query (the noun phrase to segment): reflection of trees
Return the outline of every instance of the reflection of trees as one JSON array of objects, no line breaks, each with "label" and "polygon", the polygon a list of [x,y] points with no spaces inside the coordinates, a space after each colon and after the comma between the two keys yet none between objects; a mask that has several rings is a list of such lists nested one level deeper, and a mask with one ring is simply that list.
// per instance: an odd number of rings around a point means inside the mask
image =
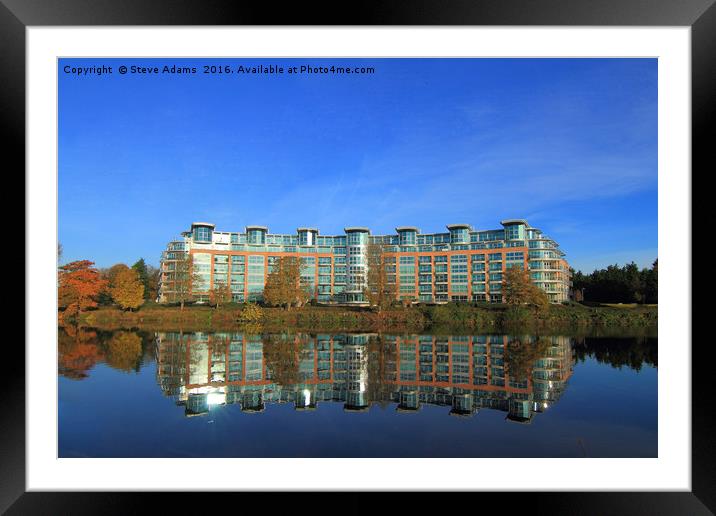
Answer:
[{"label": "reflection of trees", "polygon": [[655,367],[658,365],[658,352],[657,339],[643,336],[630,338],[582,338],[575,341],[573,348],[576,359],[583,362],[588,357],[594,358],[597,362],[611,365],[615,368],[628,367],[636,371],[640,371],[644,364]]},{"label": "reflection of trees", "polygon": [[389,405],[390,396],[394,388],[393,384],[388,382],[388,374],[394,372],[395,364],[395,347],[387,345],[381,333],[375,336],[370,337],[368,343],[367,399],[377,402],[383,408]]},{"label": "reflection of trees", "polygon": [[141,337],[137,334],[132,332],[115,332],[105,345],[106,351],[106,363],[116,369],[127,371],[137,370],[143,353]]},{"label": "reflection of trees", "polygon": [[97,334],[93,331],[82,328],[77,328],[73,326],[69,326],[58,329],[58,374],[68,378],[78,380],[88,377],[88,371],[93,368],[98,361],[102,359],[102,353],[97,342]]},{"label": "reflection of trees", "polygon": [[272,379],[278,384],[284,386],[294,385],[301,382],[299,371],[300,362],[308,350],[308,341],[305,336],[280,334],[267,334],[262,337],[263,345],[263,355]]},{"label": "reflection of trees", "polygon": [[536,337],[534,340],[524,339],[517,339],[509,341],[505,351],[504,360],[506,372],[513,381],[524,381],[531,377],[535,362],[544,357],[550,344],[549,339]]}]

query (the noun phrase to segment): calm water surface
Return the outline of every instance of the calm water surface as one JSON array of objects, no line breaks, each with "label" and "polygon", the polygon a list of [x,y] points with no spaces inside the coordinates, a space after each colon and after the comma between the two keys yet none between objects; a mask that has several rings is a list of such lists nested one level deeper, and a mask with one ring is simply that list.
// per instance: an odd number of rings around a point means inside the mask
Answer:
[{"label": "calm water surface", "polygon": [[657,338],[636,337],[602,338],[559,336],[491,335],[288,334],[103,332],[59,330],[59,457],[657,457]]}]

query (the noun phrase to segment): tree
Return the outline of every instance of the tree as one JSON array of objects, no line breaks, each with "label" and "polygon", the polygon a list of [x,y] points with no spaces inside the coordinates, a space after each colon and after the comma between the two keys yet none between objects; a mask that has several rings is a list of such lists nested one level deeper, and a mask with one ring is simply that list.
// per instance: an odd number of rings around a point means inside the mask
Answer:
[{"label": "tree", "polygon": [[625,284],[628,290],[628,301],[631,302],[644,303],[644,292],[642,279],[642,275],[637,265],[633,262],[624,266]]},{"label": "tree", "polygon": [[209,303],[213,305],[219,310],[221,304],[229,303],[232,298],[232,294],[230,288],[227,284],[223,283],[215,283],[213,287],[209,291]]},{"label": "tree", "polygon": [[188,252],[184,252],[174,263],[175,268],[171,276],[171,280],[169,288],[171,289],[168,296],[172,302],[179,303],[182,311],[186,302],[191,302],[194,298],[193,292],[196,286],[199,286],[202,282],[201,276],[196,273],[194,269],[193,258]]},{"label": "tree", "polygon": [[98,345],[96,332],[85,328],[79,328],[71,326],[63,326],[58,333],[58,374],[67,378],[75,380],[80,380],[89,376],[89,372],[95,365],[99,361],[104,357]]},{"label": "tree", "polygon": [[368,374],[367,376],[369,380],[366,385],[367,395],[367,399],[378,403],[382,408],[386,408],[393,392],[394,384],[390,380],[391,374],[395,372],[396,348],[387,344],[387,343],[382,333],[369,337],[367,345],[368,360],[367,365]]},{"label": "tree", "polygon": [[60,263],[62,258],[63,253],[63,249],[62,244],[58,242],[57,247],[57,259],[58,263]]},{"label": "tree", "polygon": [[367,267],[366,284],[364,291],[365,298],[371,306],[375,307],[378,312],[388,307],[396,298],[395,283],[389,281],[387,257],[383,245],[373,243],[369,243],[366,248],[366,263]]},{"label": "tree", "polygon": [[643,269],[644,302],[654,304],[658,303],[658,259],[653,262],[651,269]]},{"label": "tree", "polygon": [[144,301],[144,292],[145,288],[140,279],[139,275],[135,269],[131,269],[125,266],[124,268],[118,270],[111,281],[109,289],[112,300],[125,310],[132,310],[138,308]]},{"label": "tree", "polygon": [[106,343],[106,355],[105,360],[107,364],[116,369],[127,371],[137,370],[142,356],[142,348],[141,339],[136,333],[130,332],[115,332],[112,336]]},{"label": "tree", "polygon": [[272,380],[279,385],[286,387],[290,387],[301,382],[300,369],[300,362],[306,355],[309,343],[305,337],[300,335],[287,335],[267,334],[262,336],[263,346],[263,355]]},{"label": "tree", "polygon": [[549,300],[547,294],[541,289],[531,282],[528,271],[521,267],[511,267],[506,270],[503,276],[502,288],[505,298],[505,303],[512,306],[525,305],[535,306],[540,312],[549,308]]},{"label": "tree", "polygon": [[525,381],[531,378],[535,362],[545,356],[550,343],[549,339],[536,337],[532,342],[529,338],[522,340],[518,339],[510,341],[507,346],[504,358],[505,370],[511,380],[518,381]]},{"label": "tree", "polygon": [[260,323],[263,317],[263,313],[260,307],[253,303],[246,303],[239,313],[238,316],[238,321],[242,323]]},{"label": "tree", "polygon": [[639,270],[636,264],[632,262],[622,267],[616,264],[607,266],[605,269],[595,270],[590,274],[584,274],[580,271],[574,273],[572,278],[574,291],[583,291],[585,301],[608,303],[658,303],[658,260],[656,260],[650,269],[643,269]]},{"label": "tree", "polygon": [[100,293],[98,297],[98,304],[105,306],[112,305],[114,301],[113,300],[110,288],[119,272],[124,271],[129,269],[129,267],[122,263],[118,263],[108,268],[99,269],[100,276],[105,280],[105,288]]},{"label": "tree", "polygon": [[147,268],[148,279],[146,287],[146,298],[153,301],[157,299],[159,292],[159,286],[161,274],[161,270],[151,265],[148,265]]},{"label": "tree", "polygon": [[58,299],[58,306],[64,309],[65,316],[77,315],[88,308],[96,308],[98,295],[106,287],[106,281],[100,277],[98,270],[93,267],[94,261],[82,260],[69,263],[60,267],[59,274]]},{"label": "tree", "polygon": [[144,287],[144,299],[149,299],[149,273],[148,268],[143,258],[140,258],[136,263],[132,265],[132,269],[134,269],[137,273],[141,282]]},{"label": "tree", "polygon": [[308,301],[310,296],[308,292],[302,288],[300,280],[300,261],[297,257],[291,256],[281,256],[274,263],[267,277],[263,295],[265,301],[268,305],[279,306],[289,309],[293,306],[300,306]]}]

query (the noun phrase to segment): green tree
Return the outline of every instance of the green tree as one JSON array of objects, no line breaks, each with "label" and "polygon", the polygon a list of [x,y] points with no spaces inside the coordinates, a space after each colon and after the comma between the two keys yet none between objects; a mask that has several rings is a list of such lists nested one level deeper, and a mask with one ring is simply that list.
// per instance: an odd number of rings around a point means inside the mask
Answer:
[{"label": "green tree", "polygon": [[374,307],[379,312],[389,307],[396,297],[395,282],[390,280],[390,276],[386,268],[395,264],[388,264],[387,256],[383,245],[373,243],[369,243],[366,247],[366,263],[367,267],[366,282],[366,286],[364,289],[364,295],[370,306]]},{"label": "green tree", "polygon": [[149,273],[148,268],[143,258],[140,258],[136,263],[132,265],[132,269],[133,269],[137,272],[139,279],[144,287],[144,298],[149,300]]},{"label": "green tree", "polygon": [[572,277],[574,292],[583,291],[585,301],[607,303],[658,303],[658,260],[656,260],[650,269],[639,270],[636,264],[632,262],[621,267],[617,264],[607,266],[605,269],[595,270],[590,274],[584,274],[579,270]]},{"label": "green tree", "polygon": [[644,297],[644,302],[647,303],[654,304],[658,303],[658,259],[653,262],[651,269],[644,269],[643,273]]},{"label": "green tree", "polygon": [[134,310],[143,304],[144,300],[144,292],[145,288],[136,270],[124,266],[124,268],[117,270],[111,281],[109,289],[112,300],[125,310]]},{"label": "green tree", "polygon": [[644,303],[644,291],[641,272],[638,267],[634,262],[632,262],[624,267],[624,279],[626,287],[628,290],[628,301],[631,302]]}]

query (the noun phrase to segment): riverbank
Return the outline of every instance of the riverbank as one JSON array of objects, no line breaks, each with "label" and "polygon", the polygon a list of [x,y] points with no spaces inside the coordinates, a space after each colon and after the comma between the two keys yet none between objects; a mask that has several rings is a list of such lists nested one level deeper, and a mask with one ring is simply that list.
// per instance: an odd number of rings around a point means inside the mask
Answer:
[{"label": "riverbank", "polygon": [[633,328],[656,328],[658,312],[657,306],[614,306],[588,307],[576,304],[568,305],[553,305],[541,314],[525,308],[509,308],[504,305],[447,304],[434,306],[395,307],[378,313],[363,307],[311,306],[291,310],[263,307],[248,314],[244,305],[230,305],[217,309],[206,306],[188,306],[184,308],[155,305],[145,306],[134,312],[126,312],[114,307],[104,307],[81,314],[77,321],[79,325],[111,330],[124,329],[207,331],[238,330],[248,327],[264,330],[341,331],[401,331],[418,332],[438,329],[444,331],[501,331],[516,327],[535,330]]}]

